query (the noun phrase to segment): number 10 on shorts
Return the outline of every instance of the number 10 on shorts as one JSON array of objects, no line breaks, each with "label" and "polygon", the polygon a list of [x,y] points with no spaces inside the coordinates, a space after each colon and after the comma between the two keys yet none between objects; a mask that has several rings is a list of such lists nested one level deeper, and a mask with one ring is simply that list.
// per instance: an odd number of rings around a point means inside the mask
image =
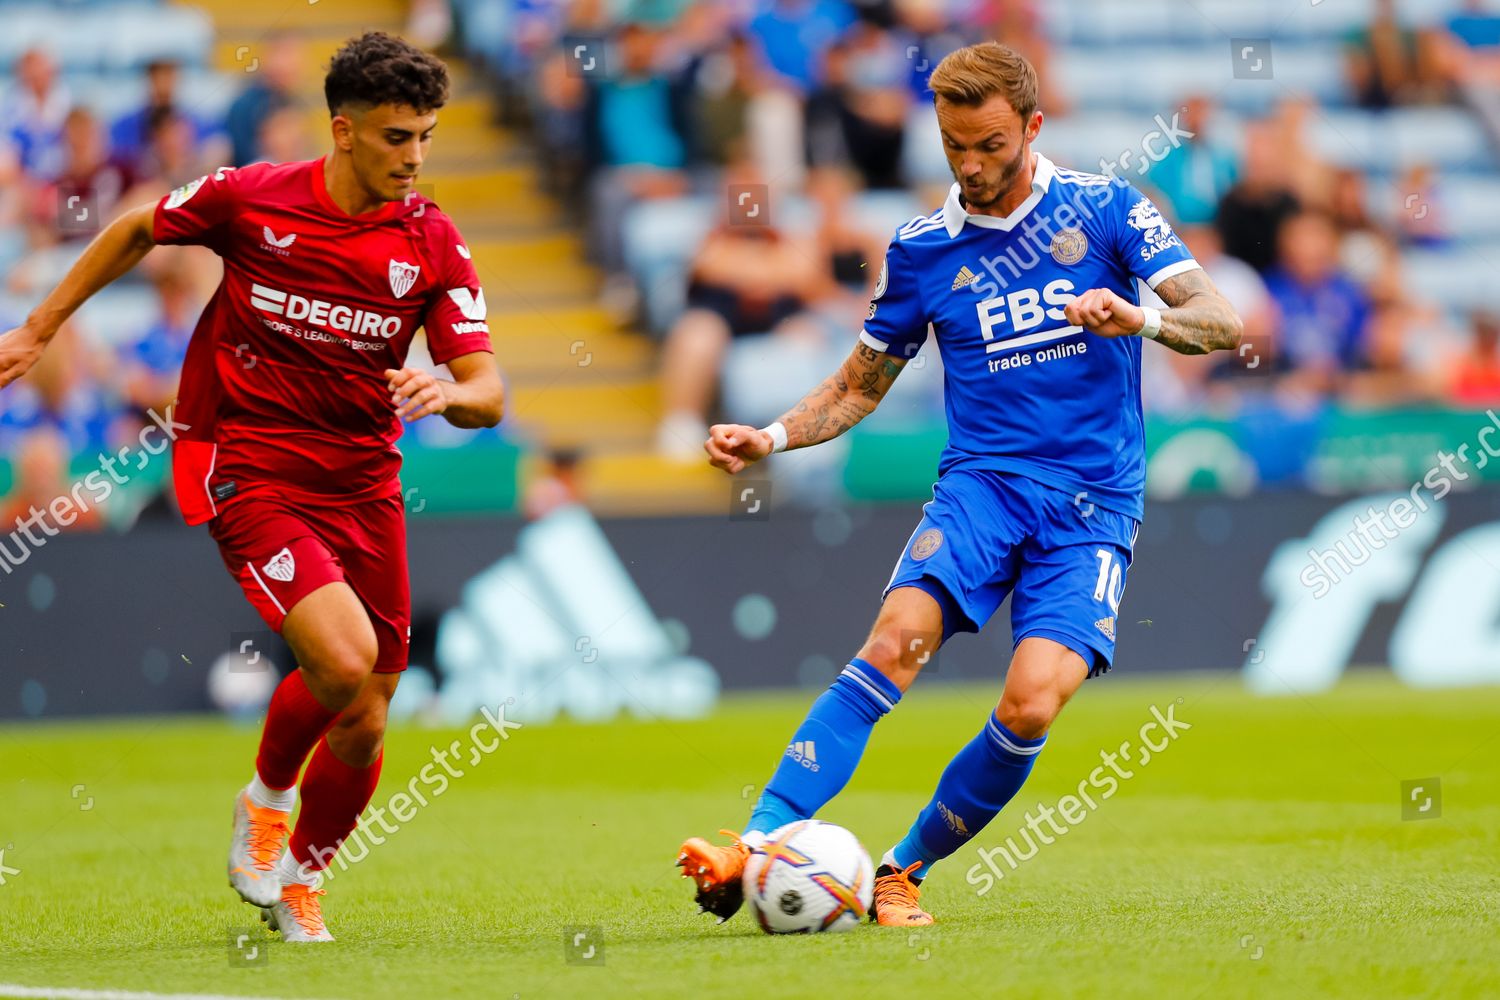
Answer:
[{"label": "number 10 on shorts", "polygon": [[1095,555],[1099,562],[1099,569],[1093,596],[1096,601],[1106,601],[1113,613],[1118,614],[1120,604],[1123,594],[1123,570],[1115,552],[1102,547],[1097,549]]}]

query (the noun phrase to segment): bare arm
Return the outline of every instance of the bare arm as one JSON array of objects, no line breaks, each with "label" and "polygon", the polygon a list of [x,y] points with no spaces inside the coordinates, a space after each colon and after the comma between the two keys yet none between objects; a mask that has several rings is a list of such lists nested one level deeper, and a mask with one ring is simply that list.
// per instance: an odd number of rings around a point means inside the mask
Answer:
[{"label": "bare arm", "polygon": [[440,414],[455,427],[472,429],[496,426],[504,415],[504,386],[493,353],[479,351],[454,358],[447,363],[454,380],[440,379],[426,371],[408,368],[386,371],[398,416],[409,423],[426,416]]},{"label": "bare arm", "polygon": [[86,301],[101,289],[131,269],[154,247],[153,226],[155,203],[149,203],[123,213],[94,239],[60,282],[30,314],[22,325],[0,336],[0,389],[18,379],[30,369],[62,324]]},{"label": "bare arm", "polygon": [[[812,446],[839,436],[874,411],[905,365],[907,360],[877,351],[860,342],[835,373],[811,391],[779,420],[787,430],[788,449]],[[774,445],[768,432],[745,425],[722,424],[713,426],[705,446],[712,465],[733,474],[770,454]]]},{"label": "bare arm", "polygon": [[1205,271],[1200,268],[1187,271],[1162,281],[1154,291],[1171,307],[1162,313],[1162,326],[1156,341],[1181,354],[1204,354],[1217,350],[1234,350],[1238,348],[1243,331],[1243,323],[1231,305],[1219,292]]},{"label": "bare arm", "polygon": [[[1204,354],[1217,350],[1234,350],[1240,345],[1243,322],[1200,267],[1163,280],[1154,290],[1171,307],[1163,313],[1158,342],[1180,354]],[[1068,321],[1096,335],[1107,337],[1135,336],[1145,323],[1145,312],[1108,289],[1096,288],[1085,292],[1064,307]]]}]

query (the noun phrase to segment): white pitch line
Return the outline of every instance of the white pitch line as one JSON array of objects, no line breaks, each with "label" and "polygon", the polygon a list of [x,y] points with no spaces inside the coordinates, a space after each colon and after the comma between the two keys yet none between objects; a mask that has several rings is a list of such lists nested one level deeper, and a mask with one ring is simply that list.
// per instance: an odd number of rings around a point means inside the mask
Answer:
[{"label": "white pitch line", "polygon": [[84,989],[57,987],[33,987],[0,983],[0,997],[22,1000],[95,1000],[273,1000],[273,998],[260,998],[244,995],[166,993]]}]

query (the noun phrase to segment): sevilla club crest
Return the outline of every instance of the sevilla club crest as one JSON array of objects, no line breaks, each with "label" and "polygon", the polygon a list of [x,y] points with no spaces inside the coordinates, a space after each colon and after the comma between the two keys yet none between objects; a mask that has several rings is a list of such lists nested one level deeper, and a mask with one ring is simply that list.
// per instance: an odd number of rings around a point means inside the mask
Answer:
[{"label": "sevilla club crest", "polygon": [[388,276],[391,289],[396,298],[402,298],[412,287],[420,270],[419,266],[402,261],[392,259],[389,261]]}]

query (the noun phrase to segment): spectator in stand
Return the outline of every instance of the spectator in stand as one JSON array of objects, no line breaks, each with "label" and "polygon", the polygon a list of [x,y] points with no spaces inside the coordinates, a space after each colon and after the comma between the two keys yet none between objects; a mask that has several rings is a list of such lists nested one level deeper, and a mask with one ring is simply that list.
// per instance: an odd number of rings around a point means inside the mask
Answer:
[{"label": "spectator in stand", "polygon": [[722,47],[699,54],[692,69],[693,87],[692,128],[689,135],[693,138],[695,159],[710,166],[721,167],[752,155],[746,144],[749,118],[755,97],[760,90],[760,71],[755,50],[748,36],[741,32],[733,32]]},{"label": "spectator in stand", "polygon": [[1278,239],[1279,254],[1277,262],[1266,274],[1266,285],[1279,314],[1275,351],[1275,364],[1285,386],[1315,395],[1326,395],[1342,385],[1343,377],[1357,366],[1365,356],[1369,301],[1360,285],[1340,267],[1338,232],[1328,215],[1306,210],[1285,221]]},{"label": "spectator in stand", "polygon": [[141,414],[152,409],[162,414],[175,402],[179,375],[202,304],[193,295],[192,285],[184,269],[169,266],[155,268],[150,275],[158,300],[158,316],[137,341],[122,352],[115,379],[121,387],[125,402]]},{"label": "spectator in stand", "polygon": [[1476,409],[1500,406],[1500,313],[1489,311],[1476,312],[1471,318],[1472,332],[1470,343],[1464,353],[1454,358],[1448,363],[1444,378],[1446,399],[1454,406]]},{"label": "spectator in stand", "polygon": [[1234,183],[1237,169],[1234,151],[1215,138],[1212,121],[1213,105],[1209,98],[1196,94],[1185,101],[1180,128],[1193,134],[1170,150],[1164,158],[1149,167],[1149,181],[1164,195],[1179,222],[1186,226],[1196,226],[1212,222],[1220,200]]},{"label": "spectator in stand", "polygon": [[1447,27],[1454,44],[1454,62],[1460,80],[1491,89],[1500,87],[1500,12],[1488,9],[1485,0],[1466,0],[1461,10],[1450,18]]},{"label": "spectator in stand", "polygon": [[32,369],[27,378],[8,387],[0,396],[0,449],[11,451],[20,439],[42,425],[52,426],[63,434],[70,453],[108,449],[121,431],[121,411],[114,387],[109,383],[112,359],[107,351],[93,349],[85,345],[76,320],[70,320],[60,328],[47,352]]},{"label": "spectator in stand", "polygon": [[215,126],[184,108],[178,100],[177,95],[181,74],[179,65],[174,59],[154,59],[146,66],[147,98],[142,106],[118,118],[110,127],[109,140],[111,158],[127,168],[136,169],[149,144],[151,124],[163,109],[176,113],[192,123],[195,141],[200,145],[208,143],[216,132]]},{"label": "spectator in stand", "polygon": [[1395,230],[1401,242],[1407,245],[1432,249],[1446,246],[1452,239],[1448,228],[1443,196],[1433,169],[1430,164],[1416,164],[1405,170],[1396,184],[1402,200],[1395,217]]},{"label": "spectator in stand", "polygon": [[0,505],[0,532],[13,531],[15,525],[34,516],[33,511],[49,511],[44,520],[50,528],[75,531],[98,530],[103,523],[93,501],[97,498],[97,491],[84,490],[79,494],[83,507],[70,500],[65,508],[59,503],[60,516],[50,512],[51,505],[61,497],[72,497],[75,484],[69,475],[70,454],[65,437],[53,426],[44,423],[23,436],[14,454],[14,485]]},{"label": "spectator in stand", "polygon": [[808,94],[821,80],[825,52],[855,20],[854,8],[840,0],[760,0],[758,13],[749,21],[748,29],[757,41],[768,68],[787,86],[802,94]]},{"label": "spectator in stand", "polygon": [[[710,232],[698,250],[691,267],[687,307],[667,335],[662,354],[661,379],[665,416],[658,432],[658,449],[663,455],[683,461],[700,461],[707,430],[707,416],[714,400],[722,360],[733,337],[769,333],[817,338],[821,335],[802,313],[828,287],[815,242],[793,236],[769,224],[727,219]],[[731,173],[730,177],[745,182],[745,174]]]},{"label": "spectator in stand", "polygon": [[148,128],[148,142],[140,161],[142,178],[158,182],[169,191],[198,178],[217,166],[205,160],[203,151],[196,139],[196,129],[191,121],[170,108],[158,108],[152,115]]},{"label": "spectator in stand", "polygon": [[1376,409],[1389,409],[1430,404],[1441,396],[1442,381],[1434,372],[1421,370],[1413,365],[1410,356],[1411,332],[1422,327],[1423,311],[1408,303],[1400,302],[1374,308],[1368,322],[1366,344],[1355,370],[1348,378],[1342,390],[1341,401],[1353,407]]},{"label": "spectator in stand", "polygon": [[1332,203],[1335,171],[1313,148],[1308,137],[1320,129],[1318,104],[1307,96],[1292,96],[1279,101],[1267,123],[1275,137],[1275,144],[1286,184],[1301,206],[1326,211]]},{"label": "spectator in stand", "polygon": [[306,116],[300,108],[288,105],[275,111],[263,120],[259,135],[259,146],[264,160],[273,163],[283,163],[311,159],[318,155],[306,126]]},{"label": "spectator in stand", "polygon": [[1425,104],[1446,102],[1452,99],[1452,70],[1443,33],[1432,30],[1410,30],[1400,23],[1394,0],[1375,0],[1373,16],[1367,25],[1350,36],[1346,55],[1346,79],[1357,104],[1368,109],[1383,110],[1399,104]]},{"label": "spectator in stand", "polygon": [[31,242],[34,247],[91,239],[112,216],[122,197],[133,185],[134,178],[128,167],[109,156],[102,126],[90,110],[76,106],[65,118],[62,136],[62,155],[59,173],[51,182],[35,182],[31,187],[29,200],[34,231]]},{"label": "spectator in stand", "polygon": [[301,44],[293,35],[284,33],[270,37],[263,51],[251,50],[260,63],[255,73],[247,74],[251,82],[228,108],[225,125],[229,138],[232,165],[240,166],[259,161],[263,158],[260,142],[261,129],[265,119],[281,108],[295,105],[298,81],[303,59]]},{"label": "spectator in stand", "polygon": [[587,114],[590,160],[596,169],[591,182],[591,246],[612,282],[605,296],[621,314],[631,311],[624,303],[627,282],[620,277],[624,265],[620,218],[628,205],[639,200],[680,195],[687,191],[688,142],[685,131],[689,104],[685,80],[670,78],[657,61],[659,34],[641,25],[625,24],[617,34],[619,65],[608,65],[609,75],[601,79],[591,78]]},{"label": "spectator in stand", "polygon": [[809,152],[813,165],[850,164],[861,174],[866,188],[896,188],[902,186],[901,167],[905,128],[910,101],[908,89],[910,63],[893,35],[871,23],[859,22],[827,50],[823,82],[812,92],[807,106]]},{"label": "spectator in stand", "polygon": [[16,150],[23,172],[42,179],[51,179],[61,167],[63,124],[72,104],[72,98],[66,86],[59,81],[56,63],[46,49],[32,48],[23,53],[15,64],[16,83],[0,97],[0,130]]},{"label": "spectator in stand", "polygon": [[1300,209],[1298,200],[1290,190],[1274,132],[1264,122],[1247,126],[1245,154],[1239,179],[1219,203],[1215,221],[1222,238],[1225,252],[1246,262],[1263,273],[1275,261],[1281,224]]}]

